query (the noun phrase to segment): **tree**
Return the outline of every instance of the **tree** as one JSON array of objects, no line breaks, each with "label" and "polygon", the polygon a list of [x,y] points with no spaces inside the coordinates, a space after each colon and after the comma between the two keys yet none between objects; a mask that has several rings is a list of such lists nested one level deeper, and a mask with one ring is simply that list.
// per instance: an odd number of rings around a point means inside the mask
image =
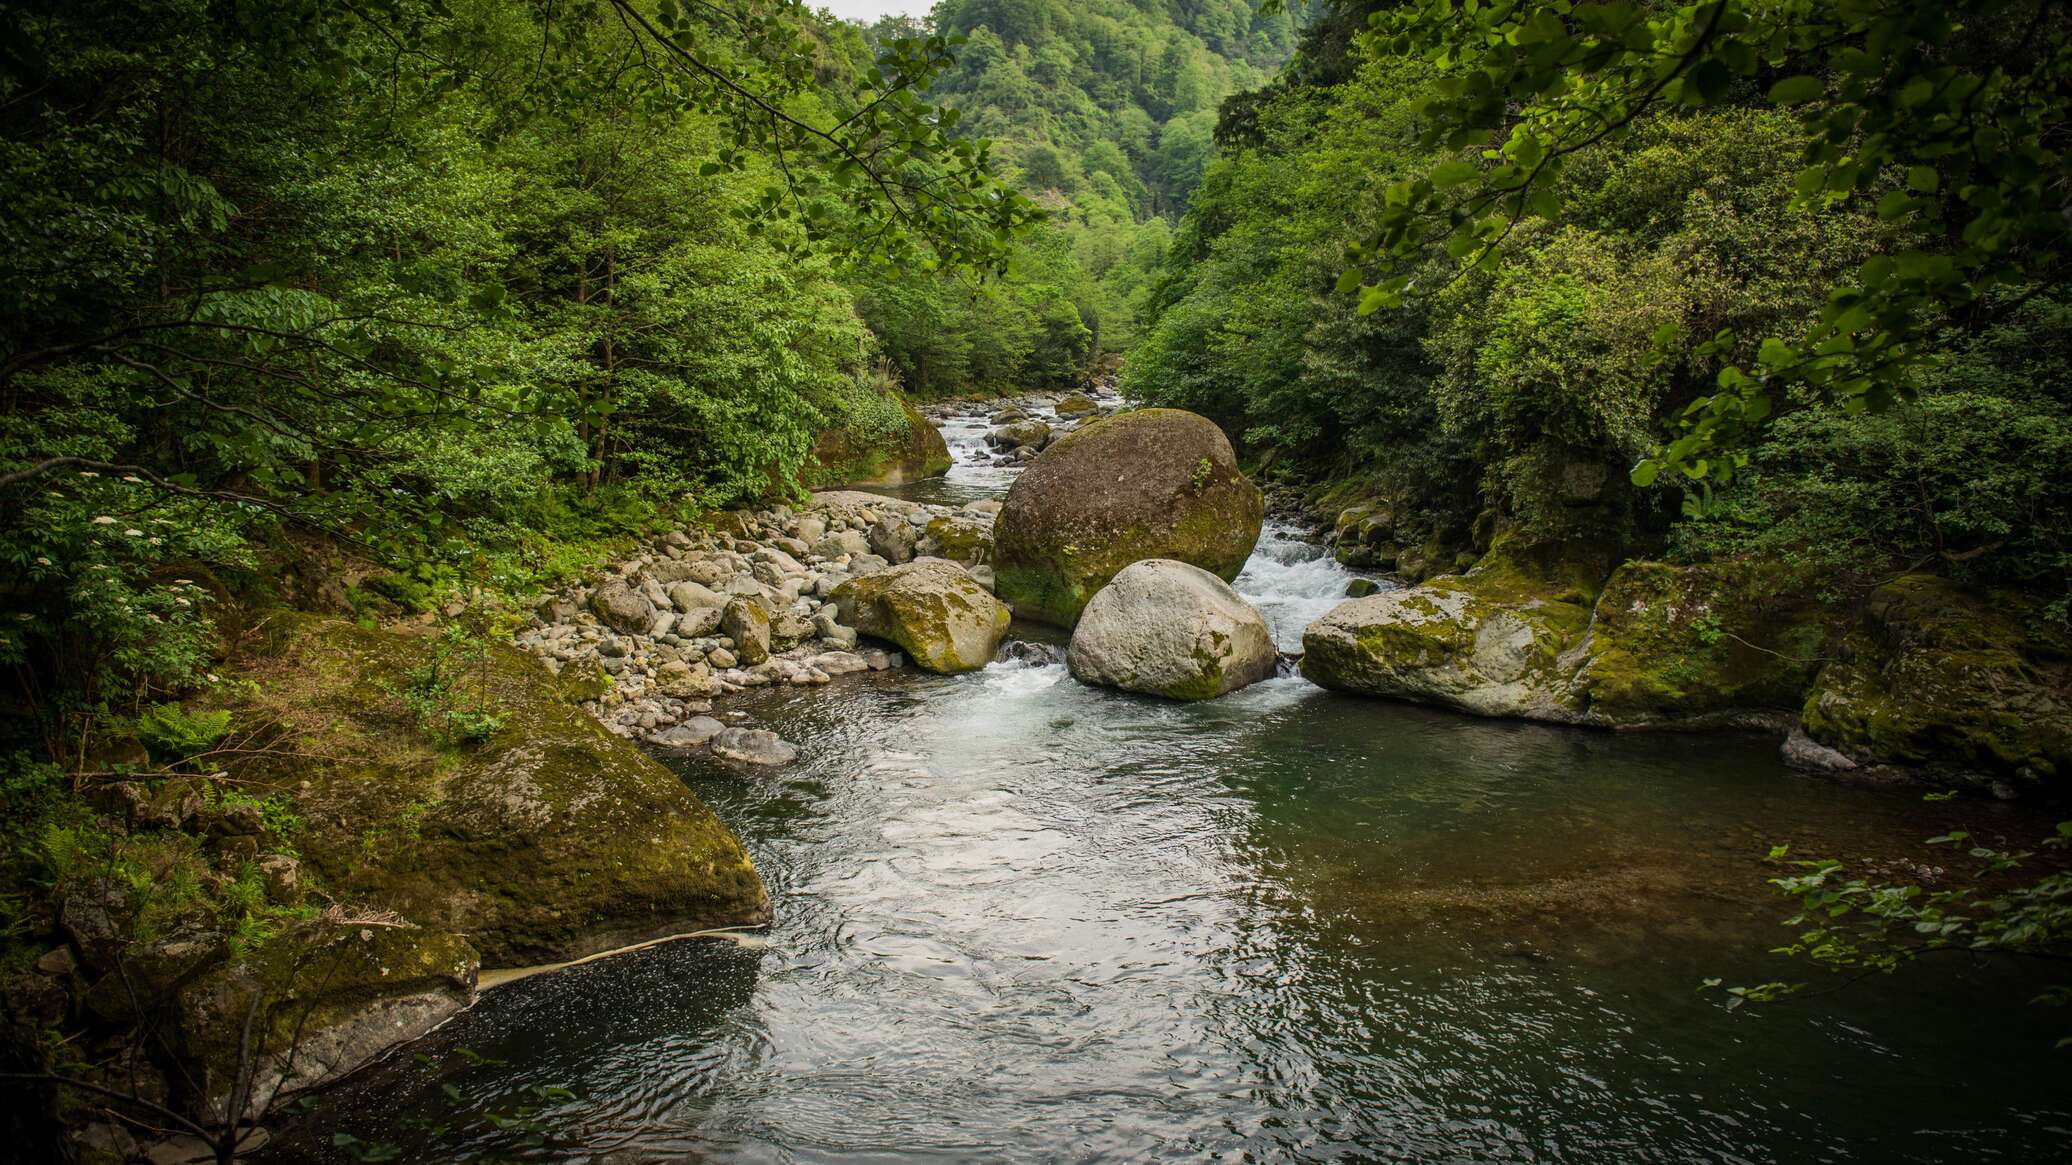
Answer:
[{"label": "tree", "polygon": [[[1799,113],[1807,135],[1794,197],[1800,206],[1828,209],[1873,202],[1881,219],[1919,225],[1933,240],[1871,260],[1834,288],[1810,327],[1765,337],[1752,363],[1720,359],[1715,391],[1691,403],[1676,438],[1633,471],[1643,487],[1670,469],[1696,482],[1702,500],[1744,466],[1755,431],[1795,390],[1852,411],[1878,411],[1911,396],[1940,318],[1978,306],[1995,288],[2050,288],[2066,276],[2065,158],[2059,147],[2072,77],[2072,15],[2043,0],[1913,0],[1839,5],[1817,0],[1718,0],[1667,9],[1625,2],[1566,5],[1497,2],[1462,11],[1444,0],[1422,0],[1373,15],[1366,51],[1426,59],[1445,72],[1419,106],[1422,145],[1447,151],[1442,160],[1392,186],[1370,232],[1349,248],[1340,290],[1360,289],[1362,312],[1399,303],[1412,277],[1403,265],[1439,246],[1470,270],[1496,263],[1521,223],[1562,214],[1555,181],[1569,159],[1674,110],[1706,107],[1751,91]],[[1710,354],[1724,357],[1737,337],[1714,336]]]}]

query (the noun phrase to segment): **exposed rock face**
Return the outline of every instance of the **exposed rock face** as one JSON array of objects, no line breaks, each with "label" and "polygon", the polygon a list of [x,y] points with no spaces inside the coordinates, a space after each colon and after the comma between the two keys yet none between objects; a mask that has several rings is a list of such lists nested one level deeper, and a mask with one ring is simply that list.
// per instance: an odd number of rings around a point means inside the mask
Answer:
[{"label": "exposed rock face", "polygon": [[1051,434],[1051,427],[1044,420],[1024,419],[1002,425],[989,434],[988,442],[997,447],[1010,449],[1022,446],[1041,447]]},{"label": "exposed rock face", "polygon": [[621,580],[613,580],[601,586],[593,593],[591,604],[593,611],[605,625],[622,632],[634,634],[645,633],[654,622],[654,606],[644,595]]},{"label": "exposed rock face", "polygon": [[831,429],[820,433],[812,452],[819,471],[805,473],[808,483],[823,486],[881,486],[896,485],[944,475],[953,461],[938,428],[909,403],[900,400],[899,407],[907,424],[893,432],[869,431],[853,427]]},{"label": "exposed rock face", "polygon": [[2046,787],[2062,790],[2072,769],[2072,667],[2062,644],[2041,643],[2025,631],[2017,608],[1969,594],[1946,579],[1914,574],[1884,585],[1868,596],[1863,623],[1843,641],[1837,660],[1823,669],[1804,705],[1805,730],[1810,739],[1864,765],[1903,765],[1955,783],[2011,782],[2011,789]]},{"label": "exposed rock face", "polygon": [[1305,632],[1304,674],[1328,687],[1456,708],[1473,713],[1615,727],[1744,725],[1781,728],[1790,723],[1820,660],[1830,630],[1815,605],[1759,595],[1759,577],[1736,568],[1626,561],[1598,588],[1609,556],[1570,544],[1523,545],[1502,537],[1472,569],[1404,590],[1383,592],[1343,603]]},{"label": "exposed rock face", "polygon": [[175,1007],[176,1037],[194,1082],[190,1104],[221,1119],[226,1116],[237,1075],[245,1019],[256,994],[260,1002],[253,1039],[256,1075],[248,1115],[278,1087],[285,1095],[338,1080],[396,1045],[419,1037],[474,1001],[479,959],[463,935],[376,923],[368,925],[313,923],[278,937],[250,955],[221,966],[181,992]]},{"label": "exposed rock face", "polygon": [[1087,605],[1073,634],[1067,658],[1072,674],[1082,682],[1184,700],[1211,699],[1273,675],[1279,658],[1264,618],[1223,580],[1190,564],[1164,559],[1136,562],[1118,573]]},{"label": "exposed rock face", "polygon": [[896,642],[923,668],[944,674],[980,669],[990,662],[1012,618],[1009,609],[978,585],[966,570],[944,559],[924,558],[865,577],[851,580],[836,588],[831,597],[841,612],[841,621],[868,635]]},{"label": "exposed rock face", "polygon": [[1239,472],[1229,441],[1211,421],[1181,410],[1149,409],[1097,420],[1053,443],[1012,486],[998,518],[993,559],[999,593],[1023,616],[1071,628],[1095,593],[1128,564],[1150,558],[1168,558],[1192,564],[1227,580],[1234,578],[1255,546],[1264,517],[1260,491]]},{"label": "exposed rock face", "polygon": [[268,622],[264,644],[249,661],[269,678],[243,717],[272,718],[316,734],[316,748],[331,760],[254,758],[235,773],[254,788],[280,787],[306,825],[296,840],[306,872],[335,899],[395,912],[426,929],[468,934],[485,962],[499,967],[563,960],[671,932],[760,921],[768,915],[768,897],[740,842],[674,775],[566,700],[554,679],[535,659],[507,647],[492,650],[486,697],[504,720],[485,745],[441,757],[390,693],[427,648],[422,638],[285,614]]}]

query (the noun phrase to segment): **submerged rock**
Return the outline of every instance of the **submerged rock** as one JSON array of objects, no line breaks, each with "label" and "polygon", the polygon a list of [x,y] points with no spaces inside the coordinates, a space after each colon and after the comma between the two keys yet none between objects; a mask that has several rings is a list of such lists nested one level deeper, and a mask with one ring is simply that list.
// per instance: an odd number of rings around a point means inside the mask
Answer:
[{"label": "submerged rock", "polygon": [[965,569],[944,559],[926,558],[846,582],[834,590],[831,599],[839,607],[841,623],[866,634],[898,644],[923,668],[943,674],[981,669],[990,661],[1012,618],[1008,608],[977,584]]},{"label": "submerged rock", "polygon": [[1020,615],[1066,627],[1074,626],[1087,602],[1125,566],[1149,558],[1168,558],[1194,565],[1227,580],[1234,579],[1255,546],[1264,519],[1261,492],[1239,472],[1230,443],[1212,421],[1182,410],[1148,409],[1095,421],[1055,442],[1013,483],[997,521],[993,558],[998,591]]},{"label": "submerged rock", "polygon": [[711,749],[715,756],[742,763],[770,766],[784,765],[797,758],[797,749],[780,739],[774,731],[741,728],[725,728],[712,739]]},{"label": "submerged rock", "polygon": [[1209,699],[1273,676],[1279,658],[1265,619],[1222,579],[1188,563],[1153,558],[1133,564],[1118,573],[1087,605],[1071,640],[1067,661],[1073,676],[1083,682],[1182,700]]}]

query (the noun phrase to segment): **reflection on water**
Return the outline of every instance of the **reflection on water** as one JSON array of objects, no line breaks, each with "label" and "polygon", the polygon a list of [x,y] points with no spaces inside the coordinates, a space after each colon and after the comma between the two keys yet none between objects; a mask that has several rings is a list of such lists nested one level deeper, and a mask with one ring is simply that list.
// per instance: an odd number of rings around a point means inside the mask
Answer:
[{"label": "reflection on water", "polygon": [[[1760,952],[1782,939],[1760,856],[1776,841],[1846,858],[1915,853],[1914,841],[1960,822],[1983,836],[2034,835],[2044,822],[2018,809],[1840,787],[1787,773],[1767,739],[1615,735],[1473,719],[1343,697],[1282,677],[1206,705],[1178,705],[1079,686],[1057,665],[998,664],[975,676],[865,675],[808,694],[758,693],[749,711],[804,747],[799,764],[752,779],[694,758],[672,763],[747,842],[778,906],[768,948],[681,943],[512,985],[425,1042],[433,1067],[395,1062],[335,1097],[302,1146],[339,1132],[406,1142],[414,1160],[488,1154],[533,1161],[1866,1161],[2044,1160],[2062,1152],[2072,1123],[2050,1034],[2022,1006],[2032,984],[1960,962],[1907,980],[1730,1016],[1699,980],[1761,981],[1780,970]],[[1276,530],[1240,579],[1288,647],[1345,586],[1343,571]],[[471,1113],[512,1117],[535,1084],[575,1091],[501,1131]],[[507,1063],[472,1067],[450,1052],[462,1047]]]}]

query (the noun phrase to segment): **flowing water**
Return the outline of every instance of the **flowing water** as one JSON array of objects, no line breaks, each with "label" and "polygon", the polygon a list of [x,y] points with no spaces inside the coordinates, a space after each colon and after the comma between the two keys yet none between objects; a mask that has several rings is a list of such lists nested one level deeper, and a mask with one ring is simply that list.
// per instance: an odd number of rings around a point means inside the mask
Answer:
[{"label": "flowing water", "polygon": [[[330,1096],[303,1144],[346,1133],[404,1144],[407,1158],[575,1161],[2037,1161],[2066,1158],[2072,1119],[2052,1015],[2024,1006],[2037,983],[1959,958],[1907,978],[1730,1014],[1701,981],[1756,982],[1792,973],[1762,952],[1786,938],[1761,857],[1773,842],[1862,862],[1919,860],[1919,839],[1960,823],[1985,836],[2035,837],[2046,825],[2034,812],[1982,803],[1926,804],[1907,791],[1850,788],[1793,774],[1776,762],[1774,741],[1740,736],[1619,735],[1490,721],[1334,695],[1287,676],[1209,704],[1178,705],[1079,686],[1058,665],[1000,664],[961,678],[899,673],[851,677],[807,694],[761,693],[743,707],[802,747],[795,766],[751,777],[699,757],[672,763],[747,842],[776,902],[776,923],[752,943],[685,941],[503,987],[414,1050]],[[1342,593],[1349,576],[1289,531],[1272,526],[1237,585],[1268,615],[1285,647]],[[946,501],[1000,493],[1012,475],[972,457],[975,428],[950,423],[959,467],[928,490]]]}]

